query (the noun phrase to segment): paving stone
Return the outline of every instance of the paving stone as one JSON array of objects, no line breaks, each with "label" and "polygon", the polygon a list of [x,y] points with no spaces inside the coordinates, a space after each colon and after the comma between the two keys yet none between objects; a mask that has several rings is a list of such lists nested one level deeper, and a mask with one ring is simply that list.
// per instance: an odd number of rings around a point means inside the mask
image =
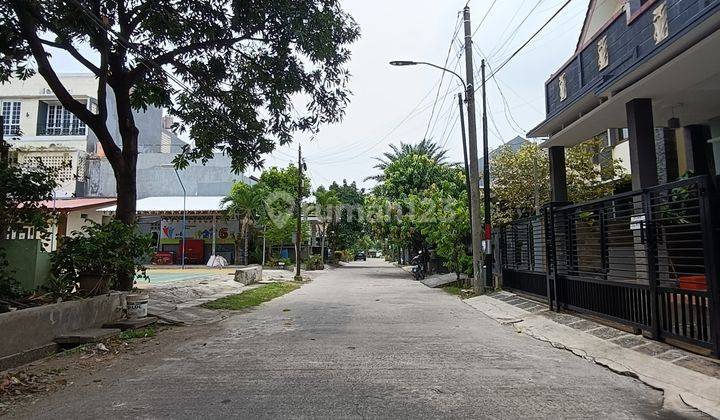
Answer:
[{"label": "paving stone", "polygon": [[632,335],[626,335],[613,340],[612,342],[621,346],[625,348],[631,348],[647,344],[648,340],[645,339],[640,336]]},{"label": "paving stone", "polygon": [[674,364],[696,371],[700,373],[720,379],[720,364],[705,358],[698,356],[692,355],[682,359],[675,361]]},{"label": "paving stone", "polygon": [[655,356],[659,359],[669,361],[673,361],[683,357],[685,357],[689,355],[689,353],[683,351],[678,349],[672,349],[668,351],[657,356]]},{"label": "paving stone", "polygon": [[530,308],[536,306],[531,302],[525,302],[515,305],[516,306],[522,309],[526,309],[527,310]]},{"label": "paving stone", "polygon": [[572,324],[567,325],[575,329],[583,331],[586,331],[600,327],[600,325],[594,322],[587,320],[580,320]]},{"label": "paving stone", "polygon": [[661,354],[673,349],[671,346],[662,343],[656,342],[650,342],[643,346],[633,348],[633,350],[655,357]]},{"label": "paving stone", "polygon": [[610,327],[605,327],[593,330],[588,332],[597,337],[604,339],[611,339],[623,336],[628,334],[627,333]]},{"label": "paving stone", "polygon": [[560,313],[553,311],[547,311],[542,314],[545,316],[560,324],[565,325],[576,322],[580,320],[579,318],[568,314]]}]

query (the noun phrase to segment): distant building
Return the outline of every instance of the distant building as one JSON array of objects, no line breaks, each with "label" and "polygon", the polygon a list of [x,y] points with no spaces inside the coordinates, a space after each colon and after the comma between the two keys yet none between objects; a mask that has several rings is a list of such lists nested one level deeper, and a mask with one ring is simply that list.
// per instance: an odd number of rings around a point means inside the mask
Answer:
[{"label": "distant building", "polygon": [[[15,157],[19,163],[31,164],[39,158],[47,167],[60,168],[60,185],[55,194],[57,198],[86,197],[114,197],[116,193],[114,173],[94,133],[86,127],[84,123],[62,106],[43,78],[37,75],[23,81],[16,79],[0,86],[0,112],[5,122],[3,130],[4,139],[10,143]],[[181,196],[183,192],[171,166],[172,160],[186,143],[178,138],[171,130],[174,122],[171,116],[163,116],[163,110],[157,107],[149,107],[144,111],[134,111],[134,119],[139,131],[137,177],[138,199],[153,196]],[[228,194],[233,181],[253,182],[249,177],[232,174],[230,158],[219,154],[205,165],[193,164],[179,173],[189,196],[215,196]],[[92,112],[97,110],[97,80],[93,74],[60,74],[60,79],[75,99],[85,104]],[[108,89],[107,107],[109,131],[117,144],[121,146],[121,137],[118,128],[115,98],[112,89]]]},{"label": "distant building", "polygon": [[[57,197],[86,196],[88,158],[94,156],[105,156],[94,133],[86,127],[84,123],[62,106],[43,78],[38,74],[26,80],[14,79],[0,87],[0,113],[4,119],[3,135],[5,140],[10,144],[19,163],[27,163],[39,159],[48,167],[67,167],[61,171],[61,187],[56,191]],[[157,107],[149,107],[144,111],[133,112],[139,132],[139,153],[165,153],[178,152],[184,143],[167,128],[173,123],[162,116],[163,110]],[[82,74],[60,74],[60,79],[74,97],[92,111],[98,110],[97,81],[94,75]],[[108,89],[107,107],[108,111],[108,127],[117,144],[121,144],[113,89]]]}]

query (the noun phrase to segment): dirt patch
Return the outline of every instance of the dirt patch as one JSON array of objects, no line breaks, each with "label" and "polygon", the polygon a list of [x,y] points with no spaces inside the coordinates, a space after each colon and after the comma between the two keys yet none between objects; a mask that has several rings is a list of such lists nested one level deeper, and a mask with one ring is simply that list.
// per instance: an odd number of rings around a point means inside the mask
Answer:
[{"label": "dirt patch", "polygon": [[150,334],[126,335],[122,338],[116,338],[67,350],[49,357],[12,370],[0,373],[0,416],[13,413],[33,404],[44,397],[65,388],[85,386],[92,384],[99,385],[112,376],[112,371],[131,364],[135,365],[142,363],[142,359],[159,352],[166,346],[208,333],[208,328],[158,326],[154,328],[155,336]]}]

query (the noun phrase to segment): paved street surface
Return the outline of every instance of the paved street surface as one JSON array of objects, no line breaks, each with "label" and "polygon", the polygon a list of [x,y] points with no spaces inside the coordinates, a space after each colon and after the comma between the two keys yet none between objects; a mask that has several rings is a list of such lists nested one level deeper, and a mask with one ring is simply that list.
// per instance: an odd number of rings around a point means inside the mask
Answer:
[{"label": "paved street surface", "polygon": [[17,414],[37,418],[106,418],[129,417],[155,418],[282,417],[496,417],[505,418],[534,417],[613,418],[670,416],[661,410],[662,394],[628,377],[619,376],[588,361],[515,332],[510,326],[501,326],[442,290],[431,289],[411,280],[410,275],[377,259],[325,272],[299,290],[246,313],[233,316],[202,333],[145,355],[135,356],[130,364],[112,366],[97,373],[97,380],[71,386]]}]

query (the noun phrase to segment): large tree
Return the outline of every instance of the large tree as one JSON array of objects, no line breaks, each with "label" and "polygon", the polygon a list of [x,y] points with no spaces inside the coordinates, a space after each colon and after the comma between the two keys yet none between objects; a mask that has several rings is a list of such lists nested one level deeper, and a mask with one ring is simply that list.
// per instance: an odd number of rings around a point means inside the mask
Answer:
[{"label": "large tree", "polygon": [[[152,1],[136,0],[9,0],[0,3],[0,83],[13,78],[26,79],[37,70],[65,108],[77,116],[95,133],[114,171],[118,197],[116,217],[126,223],[135,221],[138,132],[132,112],[151,106],[163,107],[183,122],[174,128],[180,132],[188,131],[193,145],[185,147],[175,162],[180,169],[193,160],[208,160],[218,151],[231,155],[233,170],[240,171],[249,165],[259,168],[263,163],[262,155],[272,151],[276,144],[288,143],[295,131],[316,131],[322,123],[338,122],[343,116],[349,93],[347,63],[351,54],[346,46],[359,36],[359,30],[352,18],[341,9],[338,0],[267,0],[245,1],[219,0]],[[97,77],[97,113],[74,98],[51,63],[49,47],[65,51]],[[112,137],[108,119],[107,97],[113,97],[118,119],[120,139]],[[82,54],[89,46],[94,54]],[[305,104],[297,110],[293,101]]]},{"label": "large tree", "polygon": [[424,139],[415,144],[401,142],[398,144],[389,144],[391,150],[382,154],[384,155],[374,158],[378,163],[373,167],[381,171],[381,173],[366,177],[365,180],[374,180],[380,182],[385,181],[384,172],[392,163],[410,155],[422,155],[427,157],[436,163],[445,163],[447,151],[431,140]]},{"label": "large tree", "polygon": [[[507,147],[501,148],[493,158],[491,163],[494,210],[493,216],[496,222],[507,223],[517,218],[535,214],[541,206],[550,201],[550,182],[549,159],[547,151],[534,144],[528,144],[515,151]],[[598,157],[602,150],[600,139],[592,139],[567,149],[566,165],[568,197],[571,202],[583,202],[613,194],[617,186],[626,181],[626,174],[619,160],[610,158],[609,162],[598,163]]]}]

